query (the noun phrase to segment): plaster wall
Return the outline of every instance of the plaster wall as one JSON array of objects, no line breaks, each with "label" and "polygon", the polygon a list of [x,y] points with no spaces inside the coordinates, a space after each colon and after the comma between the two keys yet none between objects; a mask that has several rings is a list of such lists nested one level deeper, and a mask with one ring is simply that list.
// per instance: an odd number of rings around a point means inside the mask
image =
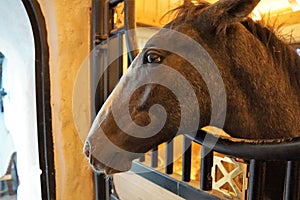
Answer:
[{"label": "plaster wall", "polygon": [[[39,0],[40,5],[45,17],[47,29],[50,57],[51,102],[52,106],[52,115],[54,143],[56,183],[56,195],[58,200],[79,199],[84,199],[88,200],[94,198],[94,191],[92,177],[92,172],[88,163],[82,152],[83,143],[78,135],[79,131],[87,133],[90,126],[89,97],[89,70],[81,70],[81,65],[89,53],[90,33],[90,12],[91,0],[75,0],[71,1],[63,0]],[[80,70],[86,78],[81,81],[81,87],[74,98],[78,99],[79,104],[73,105],[73,93],[77,75]],[[75,122],[83,124],[80,130],[76,128]]]}]

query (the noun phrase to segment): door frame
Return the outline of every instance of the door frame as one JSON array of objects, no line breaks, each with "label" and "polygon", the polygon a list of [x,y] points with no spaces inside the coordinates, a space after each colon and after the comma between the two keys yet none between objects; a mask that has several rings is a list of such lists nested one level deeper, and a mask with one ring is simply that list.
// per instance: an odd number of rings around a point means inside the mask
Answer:
[{"label": "door frame", "polygon": [[50,97],[50,86],[49,63],[49,48],[47,40],[47,32],[45,20],[40,6],[37,0],[21,0],[24,6],[28,15],[32,28],[34,38],[35,52],[35,73],[37,118],[38,145],[39,155],[39,163],[41,171],[42,171],[40,179],[41,179],[41,189],[42,199],[49,200],[56,199],[55,169],[54,164],[54,151],[53,144],[52,123],[52,119]]}]

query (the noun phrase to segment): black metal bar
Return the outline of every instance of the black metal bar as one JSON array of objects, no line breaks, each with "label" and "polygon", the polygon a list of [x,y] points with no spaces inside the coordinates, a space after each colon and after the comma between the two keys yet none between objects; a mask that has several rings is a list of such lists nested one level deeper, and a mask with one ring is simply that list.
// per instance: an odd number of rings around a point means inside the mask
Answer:
[{"label": "black metal bar", "polygon": [[207,193],[205,193],[205,191],[198,190],[194,188],[189,185],[185,184],[181,182],[178,185],[178,196],[180,196],[187,200],[219,200],[223,199],[220,197],[220,198],[216,195],[207,195]]},{"label": "black metal bar", "polygon": [[158,147],[157,147],[152,150],[151,151],[151,167],[155,168],[158,167]]},{"label": "black metal bar", "polygon": [[248,200],[252,200],[263,199],[263,191],[265,183],[265,178],[264,180],[265,174],[265,168],[266,170],[265,162],[256,160],[254,160],[254,159],[250,161],[250,165],[249,174],[250,172],[248,191]]},{"label": "black metal bar", "polygon": [[106,196],[107,192],[106,185],[105,175],[103,174],[98,174],[94,173],[94,179],[95,195],[95,199],[98,200],[106,200]]},{"label": "black metal bar", "polygon": [[112,178],[110,177],[106,177],[106,199],[110,199],[112,193],[113,183]]},{"label": "black metal bar", "polygon": [[201,151],[201,159],[200,178],[200,189],[207,191],[212,189],[212,179],[211,170],[213,166],[213,151],[209,148],[204,147],[206,146],[202,146]]},{"label": "black metal bar", "polygon": [[288,161],[287,164],[286,180],[285,189],[285,199],[288,200],[299,200],[300,198],[300,161]]},{"label": "black metal bar", "polygon": [[191,167],[191,152],[192,140],[186,137],[184,137],[183,142],[183,147],[182,164],[182,180],[188,182],[190,181]]},{"label": "black metal bar", "polygon": [[192,138],[194,142],[205,146],[212,147],[214,151],[227,155],[245,159],[246,160],[256,159],[257,160],[283,160],[300,160],[300,137],[284,139],[265,140],[261,139],[255,140],[244,139],[234,138],[227,138],[215,136],[209,133],[203,131],[199,131],[195,138],[190,137],[192,136],[186,135],[186,137]]},{"label": "black metal bar", "polygon": [[161,187],[185,199],[190,200],[202,199],[209,200],[217,200],[221,199],[208,193],[200,190],[198,190],[190,186],[183,182],[177,180],[165,174],[163,174],[159,172],[141,164],[142,163],[133,162],[131,170],[134,172],[138,172],[142,171],[146,173],[137,173],[138,175],[143,177]]},{"label": "black metal bar", "polygon": [[[105,18],[104,15],[104,9],[105,0],[94,0],[92,1],[91,20],[91,52],[93,52],[93,54],[91,58],[91,68],[90,72],[91,72],[90,76],[91,82],[91,90],[92,92],[97,91],[96,94],[92,94],[92,98],[95,95],[95,98],[90,99],[91,103],[91,118],[94,119],[98,110],[99,110],[105,99],[104,96],[104,80],[102,79],[99,80],[99,74],[102,72],[96,71],[98,67],[100,64],[99,54],[103,52],[99,52],[95,51],[96,46],[106,39],[107,39],[108,35],[105,31],[103,23]],[[98,105],[95,104],[98,103]]]},{"label": "black metal bar", "polygon": [[[123,46],[123,36],[120,34],[118,34],[114,36],[114,39],[111,39],[109,43],[108,52],[107,51],[109,59],[108,57],[109,62],[113,62],[109,65],[108,71],[107,84],[107,94],[110,94],[115,87],[122,75],[123,69],[123,58],[122,54]],[[117,58],[117,59],[112,61],[111,58]]]},{"label": "black metal bar", "polygon": [[120,33],[118,35],[118,45],[119,43],[118,48],[118,54],[120,57],[118,59],[118,66],[116,67],[117,69],[116,74],[118,78],[117,82],[115,83],[119,82],[119,81],[123,75],[124,57],[123,52],[124,44],[123,39],[123,35],[124,34]]},{"label": "black metal bar", "polygon": [[167,174],[171,174],[173,173],[173,169],[174,153],[174,141],[172,140],[166,143],[166,172]]},{"label": "black metal bar", "polygon": [[145,154],[141,154],[140,158],[139,156],[139,161],[141,162],[145,162]]},{"label": "black metal bar", "polygon": [[[91,118],[93,119],[108,95],[108,74],[102,71],[107,57],[103,55],[108,53],[104,49],[103,52],[94,52],[94,53],[91,59],[91,65],[92,67],[90,76],[91,78],[91,91],[97,93],[91,95],[96,97],[91,99]],[[91,51],[94,51],[97,45],[98,45],[109,37],[109,22],[110,24],[109,15],[109,6],[107,0],[93,0],[92,4],[91,30]],[[98,174],[94,173],[95,197],[96,200],[107,200],[109,189],[107,185],[106,179],[104,174]],[[103,72],[103,75],[101,78],[99,77]]]},{"label": "black metal bar", "polygon": [[97,45],[108,38],[109,34],[108,29],[108,24],[107,26],[108,21],[107,17],[108,11],[104,11],[107,9],[106,2],[106,0],[93,0],[92,4],[92,8],[91,15],[92,15],[91,22],[91,49],[92,49]]},{"label": "black metal bar", "polygon": [[[105,101],[109,94],[109,71],[108,73],[109,68],[104,69],[106,68],[104,67],[108,64],[109,56],[109,50],[106,45],[101,48],[97,47],[99,48],[95,51],[94,49],[93,55],[91,59],[92,66],[91,73],[91,91],[95,93],[91,95],[95,97],[91,99],[91,105],[92,119],[95,117],[97,112],[98,112]],[[102,28],[95,36],[94,48],[106,39],[106,34],[102,33],[103,25]],[[96,27],[99,22],[96,21],[100,21],[104,20],[103,15],[100,15],[101,19],[95,20],[95,25]],[[104,9],[103,5],[101,8]],[[98,36],[101,35],[103,36]]]},{"label": "black metal bar", "polygon": [[134,29],[136,28],[135,13],[135,0],[125,0],[124,3],[124,24],[126,32],[125,32],[127,47],[129,51],[129,53],[128,53],[130,64],[138,54],[139,53],[137,44],[137,40],[136,35]]}]

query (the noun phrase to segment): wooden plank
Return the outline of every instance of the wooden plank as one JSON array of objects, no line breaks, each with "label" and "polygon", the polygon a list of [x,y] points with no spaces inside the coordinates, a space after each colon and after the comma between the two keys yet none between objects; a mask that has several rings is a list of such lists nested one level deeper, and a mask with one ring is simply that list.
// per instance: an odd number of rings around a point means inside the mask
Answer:
[{"label": "wooden plank", "polygon": [[183,0],[163,0],[165,1],[157,0],[142,0],[140,1],[136,1],[136,17],[137,23],[144,24],[152,26],[160,27],[167,23],[170,19],[164,18],[166,19],[161,20],[164,14],[168,11],[172,9],[177,7],[182,4]]},{"label": "wooden plank", "polygon": [[275,15],[271,16],[270,22],[275,22],[275,24],[281,25],[288,26],[296,24],[300,24],[300,11],[296,11],[298,12],[287,12],[279,13]]},{"label": "wooden plank", "polygon": [[[283,35],[288,41],[287,42],[295,43],[299,43],[300,41],[300,22],[299,24],[288,26],[283,27],[280,31],[279,34]],[[292,38],[290,37],[292,34]]]},{"label": "wooden plank", "polygon": [[144,178],[135,174],[131,172],[127,172],[127,173],[118,174],[114,175],[114,179],[115,187],[117,194],[118,194],[120,199],[125,200],[154,200],[152,199],[159,200],[182,200],[184,199],[158,186]]}]

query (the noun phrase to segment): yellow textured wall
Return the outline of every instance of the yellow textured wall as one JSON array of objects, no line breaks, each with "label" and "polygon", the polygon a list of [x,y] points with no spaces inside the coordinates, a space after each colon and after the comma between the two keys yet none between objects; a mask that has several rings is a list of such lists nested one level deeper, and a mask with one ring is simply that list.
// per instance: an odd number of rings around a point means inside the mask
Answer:
[{"label": "yellow textured wall", "polygon": [[[54,141],[56,182],[57,200],[82,199],[88,200],[93,198],[94,191],[92,179],[92,172],[87,161],[82,152],[83,144],[75,127],[73,116],[73,112],[77,112],[73,108],[72,102],[73,94],[73,87],[76,81],[76,76],[83,61],[89,53],[90,29],[90,12],[91,0],[39,0],[41,6],[46,19],[50,52],[50,68],[51,90],[52,118]],[[86,111],[80,117],[86,121],[86,130],[90,127],[89,104],[89,93],[85,89],[78,98],[82,98],[83,105],[79,105]],[[88,84],[88,80],[82,84]]]}]

